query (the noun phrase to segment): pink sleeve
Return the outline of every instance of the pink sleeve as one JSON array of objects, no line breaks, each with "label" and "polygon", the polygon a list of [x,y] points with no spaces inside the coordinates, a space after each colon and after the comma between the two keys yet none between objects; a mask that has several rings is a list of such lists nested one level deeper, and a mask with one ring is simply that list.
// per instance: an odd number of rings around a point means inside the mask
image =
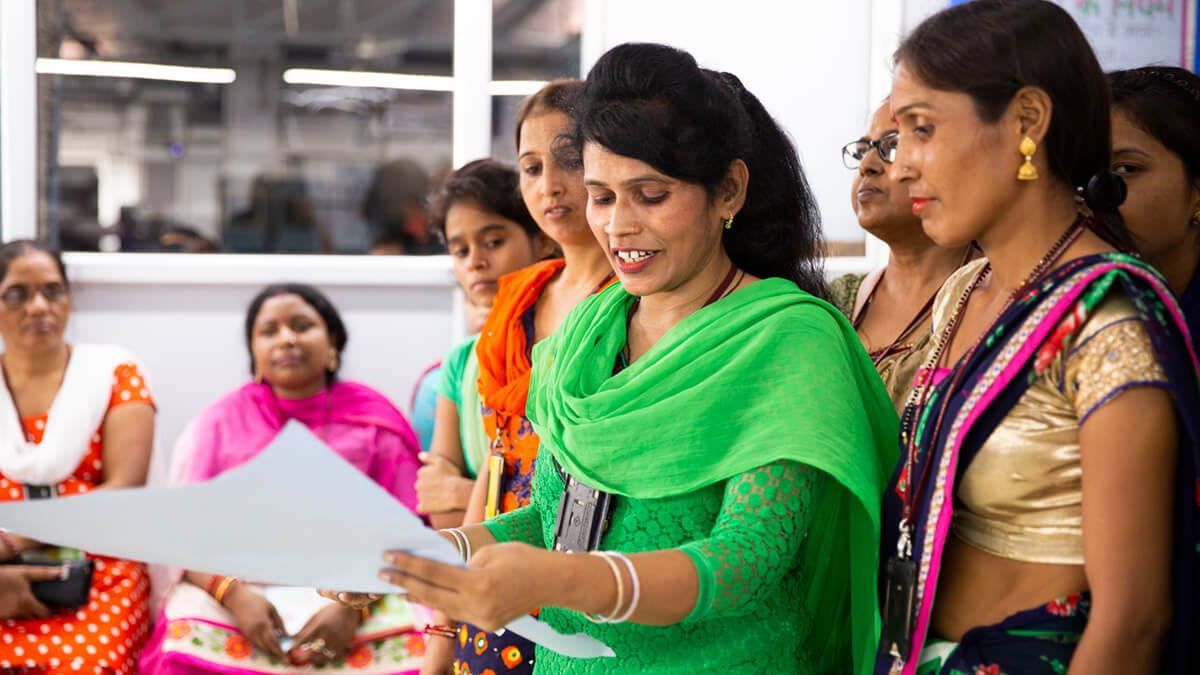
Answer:
[{"label": "pink sleeve", "polygon": [[416,473],[421,464],[417,456],[419,450],[412,444],[410,435],[402,435],[386,428],[376,427],[375,456],[371,464],[370,478],[407,506],[412,511],[416,512],[417,500],[415,487]]}]

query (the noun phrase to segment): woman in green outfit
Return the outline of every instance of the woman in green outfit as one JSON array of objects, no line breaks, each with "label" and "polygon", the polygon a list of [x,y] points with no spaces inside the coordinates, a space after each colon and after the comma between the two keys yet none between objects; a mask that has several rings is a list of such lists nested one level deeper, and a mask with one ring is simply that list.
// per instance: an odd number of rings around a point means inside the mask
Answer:
[{"label": "woman in green outfit", "polygon": [[613,648],[616,659],[573,659],[538,647],[536,673],[799,672],[868,672],[878,632],[876,581],[880,499],[895,458],[896,419],[889,398],[849,323],[827,301],[818,261],[819,233],[815,205],[792,145],[756,98],[732,75],[699,68],[690,54],[661,45],[627,44],[609,51],[590,72],[575,122],[589,196],[588,221],[622,281],[578,305],[555,334],[535,347],[528,411],[541,442],[529,506],[449,534],[471,558],[465,570],[389,551],[381,577],[407,590],[413,600],[490,630],[540,607],[540,618],[561,632],[587,632]]}]

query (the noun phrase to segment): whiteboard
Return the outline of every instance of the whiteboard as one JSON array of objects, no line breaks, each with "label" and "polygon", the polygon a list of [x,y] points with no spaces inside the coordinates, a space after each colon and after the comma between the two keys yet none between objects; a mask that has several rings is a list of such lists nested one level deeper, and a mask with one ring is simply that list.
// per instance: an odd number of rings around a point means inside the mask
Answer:
[{"label": "whiteboard", "polygon": [[[1103,69],[1107,71],[1150,65],[1172,65],[1190,68],[1194,65],[1189,57],[1195,37],[1195,29],[1189,29],[1194,16],[1196,0],[1053,0],[1074,18],[1090,41]],[[930,15],[949,6],[962,4],[963,0],[906,0],[904,30],[909,32]]]}]

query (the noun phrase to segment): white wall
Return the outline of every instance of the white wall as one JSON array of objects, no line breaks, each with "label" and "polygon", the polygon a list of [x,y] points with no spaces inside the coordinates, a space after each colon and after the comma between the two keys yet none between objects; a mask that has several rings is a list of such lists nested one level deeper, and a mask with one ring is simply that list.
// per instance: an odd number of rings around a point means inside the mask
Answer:
[{"label": "white wall", "polygon": [[284,256],[215,256],[176,254],[68,254],[67,261],[75,308],[66,335],[71,342],[117,343],[134,351],[146,367],[158,408],[155,471],[159,471],[179,431],[199,409],[226,392],[250,380],[249,362],[243,336],[244,310],[254,294],[270,281],[297,280],[314,284],[326,292],[342,314],[350,336],[341,373],[344,379],[361,381],[383,392],[407,415],[415,379],[446,350],[460,330],[448,258]]},{"label": "white wall", "polygon": [[792,137],[821,208],[827,238],[846,242],[864,239],[850,207],[851,172],[841,163],[840,147],[862,134],[871,102],[869,97],[872,60],[889,58],[890,52],[874,55],[871,48],[873,4],[896,4],[897,0],[842,0],[835,2],[760,0],[691,0],[686,3],[637,0],[605,0],[595,13],[602,16],[597,42],[605,49],[624,42],[645,41],[666,43],[690,51],[703,67],[732,72],[758,97]]},{"label": "white wall", "polygon": [[[1195,34],[1195,2],[1109,2],[1089,3],[1067,0],[1052,0],[1065,9],[1079,25],[1089,40],[1102,67],[1106,70],[1133,68],[1151,64],[1175,65],[1190,68],[1194,62]],[[930,15],[952,4],[949,0],[904,0],[904,24],[909,31]]]}]

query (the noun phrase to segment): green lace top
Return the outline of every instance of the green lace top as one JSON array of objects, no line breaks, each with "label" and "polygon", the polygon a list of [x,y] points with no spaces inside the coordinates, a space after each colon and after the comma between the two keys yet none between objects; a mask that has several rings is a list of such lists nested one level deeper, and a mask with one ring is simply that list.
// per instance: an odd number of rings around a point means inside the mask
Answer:
[{"label": "green lace top", "polygon": [[[802,597],[806,572],[802,567],[800,553],[826,481],[826,473],[792,461],[781,460],[682,495],[657,499],[617,497],[609,528],[600,547],[630,553],[677,548],[690,555],[700,579],[698,602],[688,617],[679,624],[661,627],[636,624],[594,624],[577,612],[553,607],[543,608],[539,617],[563,633],[585,632],[608,644],[617,654],[616,659],[575,659],[538,647],[535,673],[630,674],[722,672],[727,674],[775,672],[801,674],[815,672],[804,643],[811,625]],[[519,541],[548,548],[552,542],[557,506],[564,485],[551,460],[536,462],[530,504],[484,523],[498,541]]]}]

